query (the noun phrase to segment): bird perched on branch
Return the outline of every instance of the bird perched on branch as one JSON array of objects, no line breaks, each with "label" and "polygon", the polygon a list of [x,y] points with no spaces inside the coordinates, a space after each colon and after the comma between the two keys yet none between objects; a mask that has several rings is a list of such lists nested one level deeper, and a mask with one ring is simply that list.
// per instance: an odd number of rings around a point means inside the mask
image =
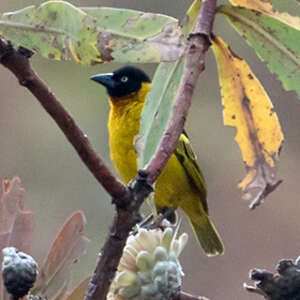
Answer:
[{"label": "bird perched on branch", "polygon": [[[176,209],[180,207],[188,217],[199,241],[207,256],[214,256],[223,253],[224,249],[220,238],[213,224],[208,217],[208,208],[206,198],[206,187],[203,175],[197,163],[187,135],[184,132],[180,137],[175,152],[171,156],[165,168],[157,179],[154,196],[155,200],[155,204],[158,209],[162,209],[166,207]],[[139,132],[141,113],[148,93],[151,87],[151,81],[147,75],[141,70],[130,66],[126,66],[111,73],[99,74],[91,77],[91,79],[105,86],[110,102],[111,107],[108,124],[110,152],[111,158],[122,180],[126,184],[137,176],[137,158],[134,146],[134,138]]]}]

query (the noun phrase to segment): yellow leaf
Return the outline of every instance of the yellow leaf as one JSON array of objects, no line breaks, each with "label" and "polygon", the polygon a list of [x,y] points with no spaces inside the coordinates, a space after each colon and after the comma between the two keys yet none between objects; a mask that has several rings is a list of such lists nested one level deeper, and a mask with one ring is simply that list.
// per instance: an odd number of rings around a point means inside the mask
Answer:
[{"label": "yellow leaf", "polygon": [[253,208],[262,202],[264,197],[274,189],[278,184],[275,175],[275,163],[283,140],[283,136],[277,116],[273,110],[273,106],[266,92],[245,61],[237,56],[219,36],[212,39],[212,47],[217,62],[219,73],[219,79],[221,87],[222,101],[224,107],[223,114],[225,125],[236,127],[237,131],[235,139],[239,146],[241,151],[243,160],[246,165],[247,175],[239,185],[248,197],[251,191],[255,191],[255,195],[251,195],[251,202],[250,207]]},{"label": "yellow leaf", "polygon": [[263,2],[259,0],[230,0],[231,3],[235,6],[239,6],[263,12],[267,12],[272,11],[272,6],[271,4],[267,2]]}]

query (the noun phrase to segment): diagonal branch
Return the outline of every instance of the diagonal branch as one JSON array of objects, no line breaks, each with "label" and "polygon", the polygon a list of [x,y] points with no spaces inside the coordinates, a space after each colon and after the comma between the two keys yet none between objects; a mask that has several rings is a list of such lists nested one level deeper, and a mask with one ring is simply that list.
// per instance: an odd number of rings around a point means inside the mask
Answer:
[{"label": "diagonal branch", "polygon": [[217,0],[204,0],[193,31],[189,36],[185,52],[184,71],[176,97],[171,119],[168,128],[164,134],[155,157],[153,157],[145,171],[149,176],[148,181],[152,184],[157,178],[167,163],[169,158],[174,151],[178,140],[183,130],[185,122],[191,103],[193,93],[200,74],[205,69],[204,58],[206,53],[210,46],[209,38],[213,25]]},{"label": "diagonal branch", "polygon": [[54,120],[60,128],[69,141],[73,146],[81,159],[97,180],[113,198],[123,198],[127,193],[127,189],[122,183],[118,181],[106,166],[102,160],[93,149],[87,137],[77,125],[68,112],[64,108],[45,84],[35,73],[31,67],[29,62],[30,52],[22,47],[17,51],[8,43],[1,39],[0,40],[0,63],[11,71],[17,78],[22,86],[25,86],[36,98],[39,102]]},{"label": "diagonal branch", "polygon": [[96,296],[101,295],[100,299],[105,299],[111,282],[113,278],[124,248],[128,236],[132,227],[136,224],[138,215],[137,214],[141,205],[144,200],[152,190],[147,183],[143,175],[139,176],[132,187],[128,188],[118,181],[93,149],[86,136],[52,93],[44,83],[35,73],[30,65],[29,59],[32,54],[29,50],[22,48],[15,50],[10,43],[0,38],[0,63],[11,71],[17,78],[20,84],[28,89],[36,98],[42,106],[54,120],[63,132],[66,137],[73,146],[84,163],[89,169],[97,180],[111,196],[117,208],[113,223],[108,234],[102,250],[103,255],[100,258],[89,286],[89,291],[88,295]]}]

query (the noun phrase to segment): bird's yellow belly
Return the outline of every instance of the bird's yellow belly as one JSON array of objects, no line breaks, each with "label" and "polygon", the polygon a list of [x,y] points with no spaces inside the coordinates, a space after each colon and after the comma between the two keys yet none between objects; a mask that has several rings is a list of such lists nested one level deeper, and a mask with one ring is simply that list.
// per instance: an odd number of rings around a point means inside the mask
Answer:
[{"label": "bird's yellow belly", "polygon": [[[116,147],[115,151],[111,151],[111,158],[114,163],[114,164],[120,175],[122,181],[126,184],[128,184],[130,180],[136,177],[137,173],[136,153],[133,147],[128,147],[128,145],[120,144]],[[111,150],[112,149],[115,147],[111,146]]]},{"label": "bird's yellow belly", "polygon": [[[194,197],[198,198],[197,192],[194,189],[190,183],[185,171],[175,155],[173,154],[170,158],[167,165],[159,177],[156,184],[155,189],[155,200],[156,206],[162,207],[167,206],[172,208],[177,209],[178,206],[181,207],[183,202],[187,203],[194,200]],[[198,208],[195,207],[198,212]]]},{"label": "bird's yellow belly", "polygon": [[[111,158],[116,168],[120,175],[122,181],[126,184],[131,180],[135,178],[137,174],[137,158],[134,146],[134,137],[138,134],[139,128],[139,119],[142,108],[142,103],[134,103],[129,108],[123,107],[112,107],[112,109],[108,125],[110,134],[110,148]],[[189,181],[189,178],[176,156],[173,154],[170,158],[167,165],[157,180],[155,187],[155,202],[157,207],[171,207],[175,209],[179,206],[184,206],[183,201],[186,205],[195,206],[195,211],[199,211],[199,196]],[[189,202],[195,202],[193,204]]]},{"label": "bird's yellow belly", "polygon": [[133,143],[134,137],[138,134],[139,128],[139,118],[142,108],[142,103],[136,103],[136,105],[131,105],[128,109],[126,106],[122,107],[112,107],[110,114],[108,125],[110,135],[109,139],[111,160],[112,160],[120,176],[122,181],[126,184],[132,179],[136,177],[137,173],[137,159],[136,154]]},{"label": "bird's yellow belly", "polygon": [[[191,187],[185,172],[183,168],[174,153],[169,160],[167,166],[162,172],[155,185],[155,204],[159,207],[171,207],[175,209],[180,205],[180,201],[184,199],[186,201],[191,195]],[[110,143],[111,151],[111,158],[115,166],[118,171],[123,182],[127,184],[131,180],[135,178],[137,174],[137,158],[133,143],[133,138],[128,138],[126,131],[122,136],[120,130],[118,133],[118,137],[113,138]]]}]

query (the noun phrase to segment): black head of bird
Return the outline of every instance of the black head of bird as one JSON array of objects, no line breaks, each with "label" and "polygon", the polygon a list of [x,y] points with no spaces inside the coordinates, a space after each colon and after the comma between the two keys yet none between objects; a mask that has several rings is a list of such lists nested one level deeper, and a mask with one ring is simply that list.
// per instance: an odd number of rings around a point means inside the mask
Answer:
[{"label": "black head of bird", "polygon": [[151,81],[147,74],[141,70],[137,68],[130,66],[126,66],[111,72],[113,73],[108,73],[98,74],[91,77],[91,80],[101,84],[106,87],[107,92],[109,96],[116,98],[120,98],[139,91],[143,82],[151,82]]}]

